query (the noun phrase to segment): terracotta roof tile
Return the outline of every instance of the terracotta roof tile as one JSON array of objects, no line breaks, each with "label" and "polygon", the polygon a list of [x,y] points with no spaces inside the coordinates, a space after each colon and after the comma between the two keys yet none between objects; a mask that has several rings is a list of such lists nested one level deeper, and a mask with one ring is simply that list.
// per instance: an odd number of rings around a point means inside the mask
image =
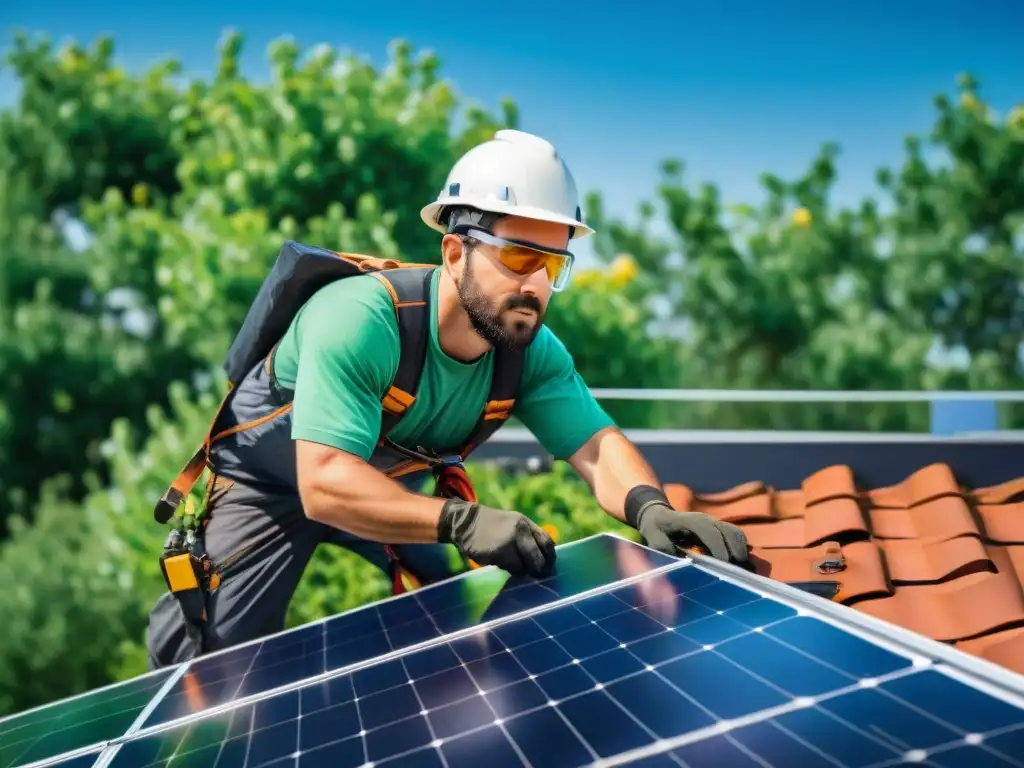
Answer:
[{"label": "terracotta roof tile", "polygon": [[860,602],[856,608],[869,614],[938,640],[951,641],[967,639],[1009,626],[1015,622],[1024,622],[1024,602],[1019,581],[1013,573],[985,573],[966,576],[951,582],[898,587],[890,598]]},{"label": "terracotta roof tile", "polygon": [[971,494],[976,501],[981,504],[1001,504],[1016,501],[1024,501],[1024,477],[993,486],[974,490]]},{"label": "terracotta roof tile", "polygon": [[934,499],[946,496],[960,496],[960,490],[950,468],[943,464],[933,464],[919,470],[898,485],[867,490],[867,495],[873,507],[884,508],[910,508]]},{"label": "terracotta roof tile", "polygon": [[745,529],[750,545],[754,547],[779,548],[808,547],[833,539],[855,535],[866,535],[868,531],[861,509],[855,500],[847,498],[838,498],[819,503],[805,509],[803,517],[796,517],[765,523],[750,523]]},{"label": "terracotta roof tile", "polygon": [[994,572],[995,567],[980,539],[973,536],[963,536],[959,538],[931,540],[897,539],[879,542],[886,556],[891,580],[898,584],[914,584],[944,581],[984,570]]},{"label": "terracotta roof tile", "polygon": [[1024,545],[1024,503],[1012,504],[985,504],[977,506],[977,511],[981,519],[986,537],[995,542],[1010,544],[1018,543]]},{"label": "terracotta roof tile", "polygon": [[773,520],[772,500],[767,488],[760,483],[748,483],[724,493],[695,495],[687,487],[679,485],[670,486],[667,491],[668,498],[676,508],[705,512],[719,520],[735,523],[754,520]]},{"label": "terracotta roof tile", "polygon": [[[701,511],[744,528],[751,546],[751,560],[757,574],[781,581],[839,583],[835,601],[976,655],[1024,674],[1024,476],[989,488],[965,488],[945,463],[924,466],[897,485],[881,488],[859,488],[849,466],[829,466],[806,478],[799,488],[775,489],[755,480],[714,494],[696,494],[679,483],[665,488],[676,509]],[[839,570],[820,567],[827,557],[843,561]]]},{"label": "terracotta roof tile", "polygon": [[838,576],[819,571],[817,566],[823,561],[826,551],[826,545],[803,549],[778,549],[752,548],[751,557],[757,573],[783,582],[840,580],[841,591],[835,599],[841,602],[851,599],[891,594],[891,587],[887,579],[880,551],[872,541],[850,543],[840,548],[848,567]]},{"label": "terracotta roof tile", "polygon": [[975,639],[958,642],[954,645],[962,650],[982,657],[992,662],[1006,667],[1016,672],[1024,674],[1024,627],[991,633]]},{"label": "terracotta roof tile", "polygon": [[950,538],[966,535],[978,535],[977,527],[966,502],[962,497],[941,497],[910,508],[870,508],[869,515],[873,534],[879,538],[894,539],[929,539]]}]

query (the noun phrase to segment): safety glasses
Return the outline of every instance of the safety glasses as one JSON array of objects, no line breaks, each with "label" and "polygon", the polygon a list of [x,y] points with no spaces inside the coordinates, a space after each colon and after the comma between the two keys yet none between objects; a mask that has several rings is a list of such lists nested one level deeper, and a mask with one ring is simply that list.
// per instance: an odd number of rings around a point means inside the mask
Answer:
[{"label": "safety glasses", "polygon": [[457,234],[463,234],[497,249],[497,258],[501,264],[514,273],[523,276],[528,276],[542,269],[545,270],[553,291],[562,291],[568,285],[574,260],[574,255],[567,250],[543,248],[535,244],[503,238],[476,228],[458,228]]}]

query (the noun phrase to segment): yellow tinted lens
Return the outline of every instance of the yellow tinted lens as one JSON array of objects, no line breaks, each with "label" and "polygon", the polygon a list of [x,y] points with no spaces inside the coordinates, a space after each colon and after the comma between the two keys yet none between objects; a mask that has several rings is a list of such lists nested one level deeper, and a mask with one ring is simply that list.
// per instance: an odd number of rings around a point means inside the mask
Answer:
[{"label": "yellow tinted lens", "polygon": [[516,245],[505,245],[500,252],[500,261],[510,270],[521,275],[530,275],[542,268],[546,270],[549,280],[554,281],[562,269],[567,257],[562,255],[549,253]]}]

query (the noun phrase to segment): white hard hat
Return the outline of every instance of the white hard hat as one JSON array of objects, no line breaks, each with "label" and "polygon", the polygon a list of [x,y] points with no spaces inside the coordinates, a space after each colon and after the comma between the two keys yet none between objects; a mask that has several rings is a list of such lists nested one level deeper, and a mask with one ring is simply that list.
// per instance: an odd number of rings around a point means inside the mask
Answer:
[{"label": "white hard hat", "polygon": [[593,234],[593,230],[584,223],[574,178],[555,148],[543,138],[517,130],[506,129],[497,131],[494,138],[471,149],[458,160],[449,173],[445,186],[436,201],[425,206],[421,211],[421,218],[431,228],[443,233],[447,231],[442,216],[445,209],[452,206],[473,208],[502,215],[511,215],[572,226],[571,240]]}]

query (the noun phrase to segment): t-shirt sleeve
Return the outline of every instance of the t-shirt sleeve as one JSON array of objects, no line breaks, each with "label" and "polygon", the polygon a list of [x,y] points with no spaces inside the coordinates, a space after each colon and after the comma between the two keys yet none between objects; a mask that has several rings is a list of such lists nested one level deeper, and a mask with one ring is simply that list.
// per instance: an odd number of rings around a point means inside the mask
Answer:
[{"label": "t-shirt sleeve", "polygon": [[397,369],[399,354],[399,338],[393,303],[385,287],[373,279],[349,278],[318,291],[302,309],[296,321],[297,360],[292,422],[292,438],[322,443],[359,456],[368,461],[376,445],[381,425],[381,401]]},{"label": "t-shirt sleeve", "polygon": [[582,378],[576,370],[571,356],[561,341],[545,326],[530,346],[526,354],[521,388],[512,412],[538,440],[545,450],[557,459],[567,459],[584,445],[589,438],[602,429],[615,424],[599,404]]}]

